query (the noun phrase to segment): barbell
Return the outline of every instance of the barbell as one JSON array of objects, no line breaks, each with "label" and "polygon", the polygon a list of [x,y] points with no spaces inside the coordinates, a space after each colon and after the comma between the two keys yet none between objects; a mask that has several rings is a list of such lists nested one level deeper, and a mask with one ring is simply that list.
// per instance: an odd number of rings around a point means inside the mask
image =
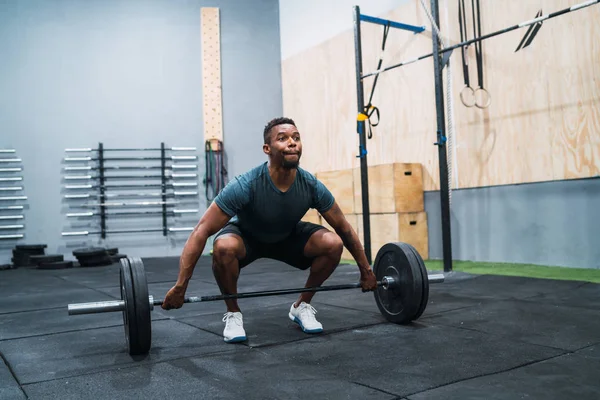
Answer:
[{"label": "barbell", "polygon": [[[430,283],[440,283],[444,281],[444,274],[428,275],[423,259],[412,245],[402,242],[386,243],[377,253],[373,268],[377,281],[377,288],[374,292],[375,301],[380,312],[387,321],[398,324],[406,324],[419,318],[424,311],[428,303]],[[144,265],[140,257],[128,257],[120,259],[120,286],[121,300],[68,304],[68,315],[78,315],[111,312],[122,312],[123,316],[126,344],[130,355],[146,354],[150,350],[152,335],[150,311],[163,304],[163,299],[156,299],[149,294]],[[285,289],[228,294],[186,297],[183,303],[192,303],[290,294],[306,292],[314,292],[356,289],[361,289],[359,282],[355,283],[325,286]]]}]

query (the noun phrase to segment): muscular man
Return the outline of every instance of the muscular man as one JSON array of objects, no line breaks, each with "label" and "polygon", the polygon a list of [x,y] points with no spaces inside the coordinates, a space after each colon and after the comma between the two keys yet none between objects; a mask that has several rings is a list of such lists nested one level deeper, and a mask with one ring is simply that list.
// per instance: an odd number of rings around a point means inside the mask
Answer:
[{"label": "muscular man", "polygon": [[[329,190],[313,175],[298,166],[303,151],[300,135],[293,120],[286,118],[276,118],[265,126],[263,151],[268,157],[268,161],[233,179],[217,196],[200,220],[184,246],[180,261],[180,269],[176,284],[170,289],[165,297],[162,308],[167,310],[181,307],[192,273],[209,237],[216,234],[213,246],[213,273],[222,294],[237,294],[237,283],[241,268],[260,258],[276,259],[302,270],[310,269],[305,287],[321,286],[339,264],[344,245],[357,262],[360,273],[360,282],[363,291],[376,290],[377,282],[357,235],[346,219]],[[305,292],[291,305],[288,316],[307,333],[322,332],[323,326],[315,317],[316,309],[310,304],[315,292]],[[225,327],[223,333],[224,341],[230,343],[246,340],[242,314],[236,299],[225,300],[227,311],[224,316]],[[336,231],[332,232],[320,225],[300,220],[310,208],[315,208]]]}]

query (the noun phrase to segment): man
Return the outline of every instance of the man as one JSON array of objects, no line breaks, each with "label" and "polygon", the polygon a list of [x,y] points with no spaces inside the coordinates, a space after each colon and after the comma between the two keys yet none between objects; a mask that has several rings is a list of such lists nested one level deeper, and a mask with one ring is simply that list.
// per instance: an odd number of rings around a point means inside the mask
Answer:
[{"label": "man", "polygon": [[[311,174],[298,166],[302,153],[302,143],[294,121],[288,118],[278,118],[269,122],[264,129],[263,151],[268,157],[268,161],[237,177],[226,185],[202,217],[184,246],[180,261],[180,270],[176,284],[170,289],[165,297],[162,308],[167,310],[181,307],[192,273],[209,237],[216,234],[213,246],[213,273],[222,294],[237,294],[237,281],[242,268],[259,258],[270,258],[282,261],[302,270],[311,269],[305,287],[321,286],[329,277],[339,263],[344,246],[349,250],[357,262],[360,273],[360,282],[363,291],[376,290],[377,282],[357,235],[346,219],[329,190]],[[296,303],[291,305],[288,317],[308,333],[323,332],[322,324],[315,319],[316,310],[310,304],[315,292],[301,293]],[[224,341],[230,343],[246,340],[242,314],[236,299],[225,300],[227,310],[223,319],[225,326],[223,333]],[[332,232],[320,225],[300,220],[310,208],[316,208],[336,232]]]}]

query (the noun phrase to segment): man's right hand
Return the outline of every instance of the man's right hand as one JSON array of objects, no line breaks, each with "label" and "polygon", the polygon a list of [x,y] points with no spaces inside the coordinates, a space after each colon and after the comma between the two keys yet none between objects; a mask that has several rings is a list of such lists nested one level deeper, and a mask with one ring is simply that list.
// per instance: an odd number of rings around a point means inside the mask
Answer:
[{"label": "man's right hand", "polygon": [[182,287],[178,286],[173,286],[168,292],[163,301],[161,307],[166,310],[174,309],[178,309],[182,307],[184,303],[185,295],[186,290]]}]

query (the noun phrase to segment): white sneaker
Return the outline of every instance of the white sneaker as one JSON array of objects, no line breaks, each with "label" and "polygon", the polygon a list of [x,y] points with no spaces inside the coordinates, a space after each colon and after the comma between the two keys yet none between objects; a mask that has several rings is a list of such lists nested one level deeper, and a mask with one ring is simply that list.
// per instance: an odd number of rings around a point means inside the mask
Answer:
[{"label": "white sneaker", "polygon": [[317,312],[314,307],[309,304],[302,302],[298,307],[294,307],[294,304],[292,304],[289,314],[289,318],[293,321],[297,323],[305,333],[319,333],[323,331],[322,324],[316,320],[315,315]]},{"label": "white sneaker", "polygon": [[241,312],[228,312],[224,314],[222,321],[225,322],[225,327],[223,333],[223,337],[225,342],[230,343],[234,343],[241,342],[247,340],[245,331],[243,327],[243,318]]}]

